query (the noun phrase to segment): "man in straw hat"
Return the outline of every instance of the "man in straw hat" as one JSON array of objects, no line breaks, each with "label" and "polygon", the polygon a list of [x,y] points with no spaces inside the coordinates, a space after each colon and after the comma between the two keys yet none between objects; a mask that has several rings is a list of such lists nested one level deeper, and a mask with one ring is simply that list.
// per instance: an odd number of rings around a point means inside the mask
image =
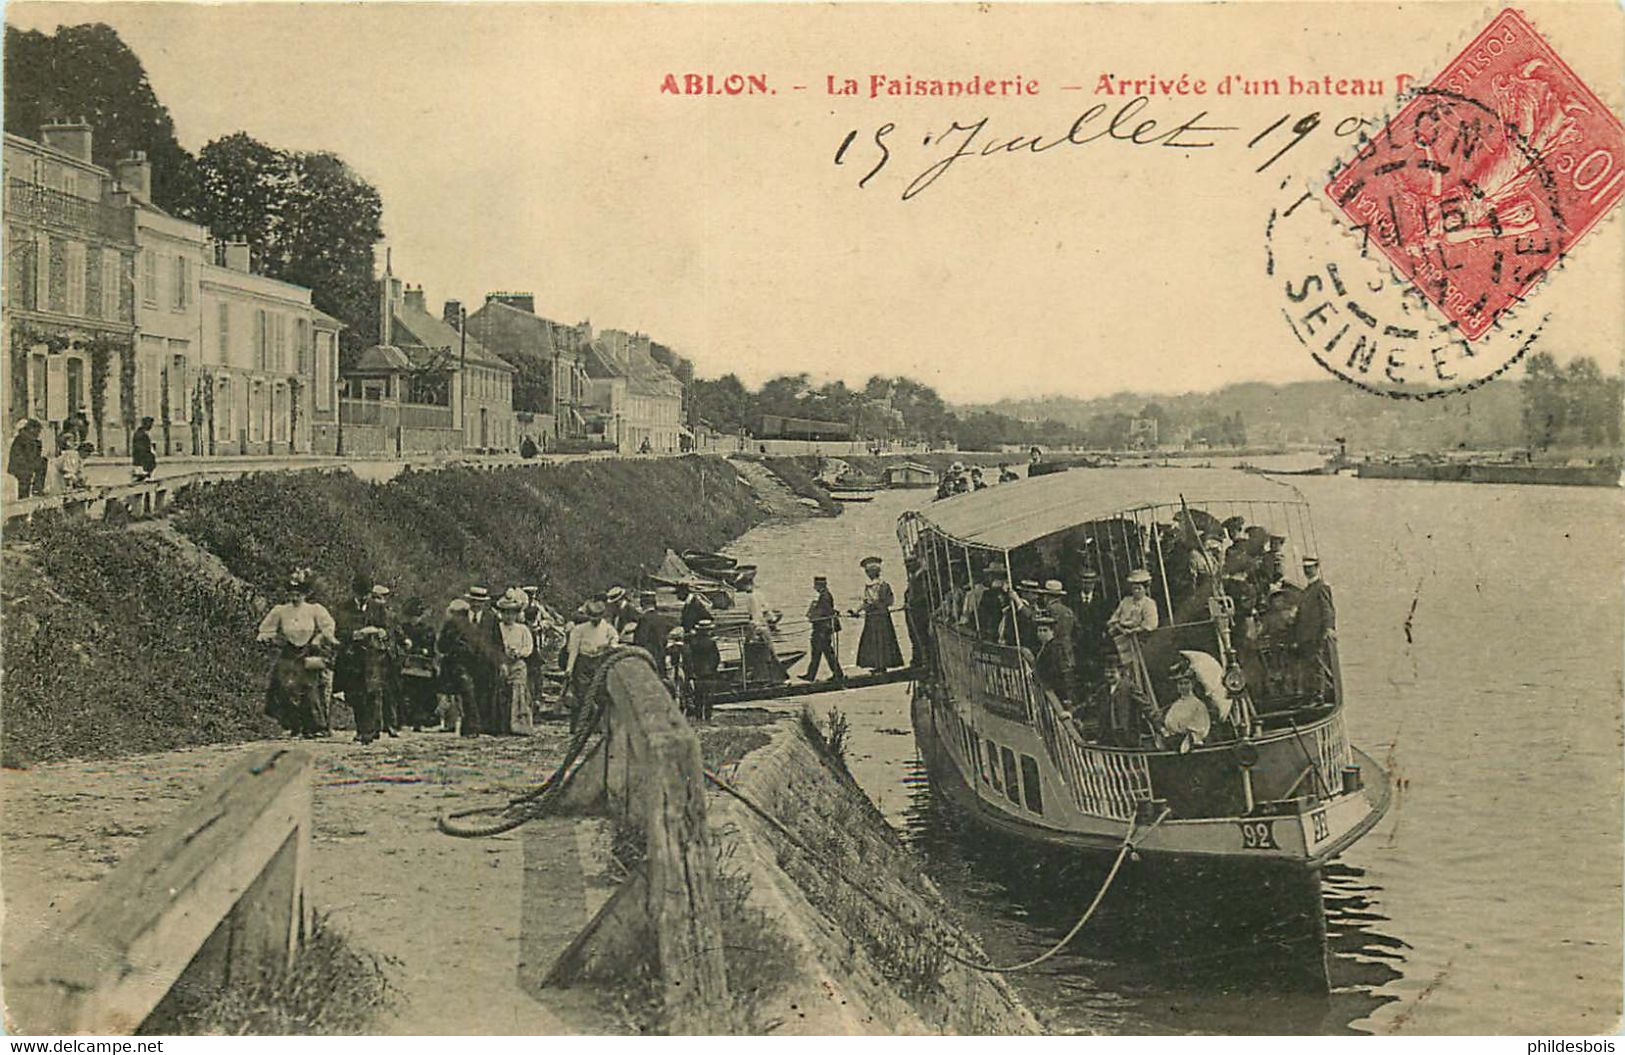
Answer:
[{"label": "man in straw hat", "polygon": [[[484,585],[472,585],[462,598],[470,605],[468,639],[471,651],[469,672],[472,678],[475,697],[474,731],[481,734],[496,735],[503,724],[499,713],[499,688],[504,657],[499,620],[492,608],[490,591]],[[464,727],[466,732],[471,717],[464,713]]]},{"label": "man in straw hat", "polygon": [[891,613],[895,598],[892,588],[881,576],[882,558],[870,555],[860,562],[867,577],[860,610],[849,613],[856,617],[861,610],[864,620],[857,656],[857,664],[878,674],[904,665],[895,630]]}]

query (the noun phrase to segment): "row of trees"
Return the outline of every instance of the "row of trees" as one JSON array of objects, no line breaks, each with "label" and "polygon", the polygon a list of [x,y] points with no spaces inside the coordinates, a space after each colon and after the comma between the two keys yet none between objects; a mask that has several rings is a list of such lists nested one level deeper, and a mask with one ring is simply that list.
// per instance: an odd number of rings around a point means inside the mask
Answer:
[{"label": "row of trees", "polygon": [[1522,421],[1527,445],[1541,449],[1569,446],[1618,448],[1621,436],[1622,383],[1618,376],[1605,376],[1593,357],[1580,357],[1561,367],[1549,353],[1541,352],[1528,358],[1520,388],[1522,399]]},{"label": "row of trees", "polygon": [[1081,431],[1050,421],[1034,425],[1003,414],[984,412],[961,416],[954,413],[932,387],[906,376],[871,376],[860,389],[838,380],[815,386],[807,373],[777,376],[752,391],[733,373],[714,379],[698,379],[690,387],[691,420],[705,423],[722,432],[754,434],[765,416],[773,415],[842,423],[852,426],[854,435],[861,439],[955,441],[961,449],[993,449],[1005,444],[1065,445],[1080,442]]},{"label": "row of trees", "polygon": [[133,151],[145,151],[153,167],[153,203],[174,215],[207,227],[217,239],[244,238],[250,245],[260,273],[312,289],[315,306],[348,324],[340,340],[347,356],[370,343],[377,332],[377,300],[372,272],[374,244],[381,238],[382,201],[377,191],[334,153],[285,151],[240,132],[209,142],[194,156],[178,143],[171,114],[157,96],[138,57],[110,26],[100,23],[60,27],[52,34],[6,27],[4,55],[5,131],[35,139],[44,123],[63,118],[83,118],[92,125],[93,162],[109,169]]}]

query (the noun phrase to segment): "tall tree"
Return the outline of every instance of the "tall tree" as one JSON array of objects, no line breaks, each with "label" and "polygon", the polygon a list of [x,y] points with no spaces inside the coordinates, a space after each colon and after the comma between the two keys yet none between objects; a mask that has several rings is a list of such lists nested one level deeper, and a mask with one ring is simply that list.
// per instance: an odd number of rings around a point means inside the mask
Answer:
[{"label": "tall tree", "polygon": [[197,191],[195,162],[176,140],[172,116],[156,96],[140,60],[111,27],[101,23],[61,26],[52,34],[6,27],[4,53],[4,130],[36,140],[43,124],[54,120],[83,118],[92,126],[92,161],[111,170],[117,161],[137,150],[145,151],[152,166],[154,202],[172,213],[190,218]]},{"label": "tall tree", "polygon": [[221,239],[246,238],[261,273],[312,289],[315,306],[347,324],[340,343],[347,358],[378,339],[378,299],[373,271],[373,247],[382,236],[380,194],[333,153],[306,153],[278,150],[240,131],[207,144],[197,156],[202,185],[195,217]]}]

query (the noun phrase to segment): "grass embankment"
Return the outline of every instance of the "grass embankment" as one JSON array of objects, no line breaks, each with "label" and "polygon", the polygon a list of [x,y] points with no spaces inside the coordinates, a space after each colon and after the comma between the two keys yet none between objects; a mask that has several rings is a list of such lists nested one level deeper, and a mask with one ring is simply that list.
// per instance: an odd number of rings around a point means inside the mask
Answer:
[{"label": "grass embankment", "polygon": [[356,571],[392,586],[396,602],[415,595],[439,607],[476,582],[496,588],[547,581],[545,597],[561,609],[659,563],[665,548],[714,550],[742,533],[763,516],[732,468],[718,458],[685,458],[408,473],[386,484],[367,484],[347,474],[265,474],[187,494],[172,517],[175,530],[219,559],[229,575],[210,574],[168,540],[87,522],[43,522],[8,535],[3,555],[4,675],[0,715],[4,765],[74,757],[92,758],[254,738],[274,731],[261,712],[269,655],[253,642],[256,623],[294,565],[315,568],[324,604],[343,598]]}]

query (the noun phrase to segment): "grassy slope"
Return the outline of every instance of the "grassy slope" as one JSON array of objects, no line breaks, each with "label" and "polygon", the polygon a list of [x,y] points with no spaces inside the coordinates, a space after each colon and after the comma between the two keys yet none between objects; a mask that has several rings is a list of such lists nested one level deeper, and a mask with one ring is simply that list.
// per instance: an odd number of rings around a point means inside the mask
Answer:
[{"label": "grassy slope", "polygon": [[275,596],[292,565],[315,567],[327,602],[343,596],[353,572],[362,570],[393,587],[397,600],[416,594],[440,606],[475,581],[495,588],[550,579],[544,596],[561,607],[658,563],[666,547],[716,549],[762,517],[730,466],[717,459],[685,458],[407,474],[388,484],[370,485],[347,475],[267,474],[189,494],[174,516],[175,528],[220,558],[240,583],[209,578],[161,538],[88,523],[41,524],[23,541],[9,534],[4,556],[3,760],[7,765],[67,757],[99,757],[261,736],[271,729],[259,714],[269,657],[252,640],[264,596]]}]

